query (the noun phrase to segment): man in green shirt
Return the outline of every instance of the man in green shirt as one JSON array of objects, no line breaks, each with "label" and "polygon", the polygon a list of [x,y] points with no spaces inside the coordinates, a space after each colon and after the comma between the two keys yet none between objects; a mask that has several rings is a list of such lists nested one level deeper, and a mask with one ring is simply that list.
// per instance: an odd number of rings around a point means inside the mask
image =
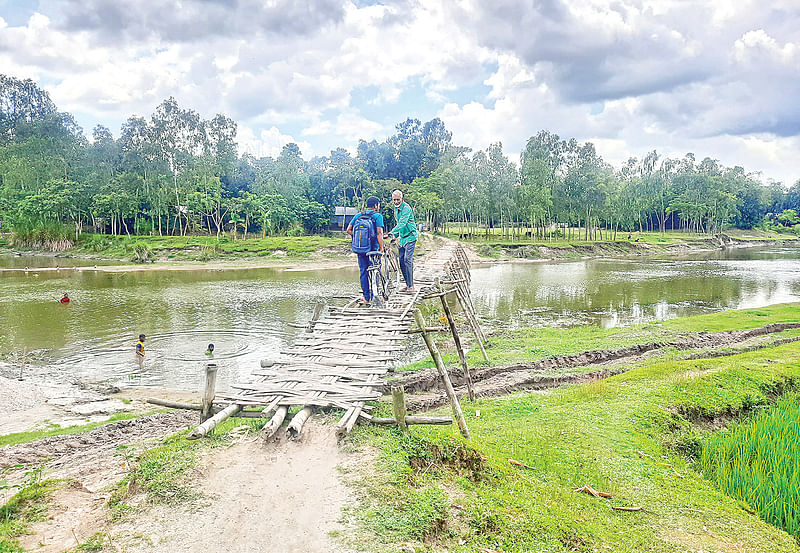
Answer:
[{"label": "man in green shirt", "polygon": [[396,225],[389,233],[397,237],[399,249],[399,260],[400,268],[406,284],[406,287],[400,289],[400,292],[414,292],[413,279],[413,255],[418,237],[418,233],[415,222],[412,209],[408,204],[403,201],[403,193],[399,190],[394,190],[392,194],[392,201],[396,223]]}]

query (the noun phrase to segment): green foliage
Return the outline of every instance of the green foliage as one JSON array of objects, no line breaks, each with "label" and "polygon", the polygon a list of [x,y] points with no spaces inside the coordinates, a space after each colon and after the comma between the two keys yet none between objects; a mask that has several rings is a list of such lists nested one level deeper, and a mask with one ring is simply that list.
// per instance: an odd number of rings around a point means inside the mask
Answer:
[{"label": "green foliage", "polygon": [[12,226],[11,245],[15,247],[37,249],[51,251],[62,251],[72,247],[71,230],[63,224],[53,220],[39,221],[24,217],[13,222]]},{"label": "green foliage", "polygon": [[785,530],[792,535],[800,537],[800,427],[797,422],[800,418],[800,397],[795,394],[791,394],[753,417],[709,438],[704,444],[699,464],[705,477],[713,481],[727,494],[745,502],[765,520]]},{"label": "green foliage", "polygon": [[136,263],[143,263],[154,260],[154,256],[153,251],[149,244],[143,241],[139,241],[131,246],[132,256],[131,260]]},{"label": "green foliage", "polygon": [[40,471],[34,471],[30,476],[26,484],[0,508],[0,553],[23,553],[24,551],[16,538],[24,533],[29,525],[34,522],[46,519],[49,502],[49,498],[61,483],[61,481],[51,480],[40,481]]},{"label": "green foliage", "polygon": [[[379,506],[365,502],[358,519],[386,542],[364,546],[364,550],[386,551],[385,543],[421,539],[420,549],[466,553],[484,548],[502,551],[568,551],[671,552],[679,550],[727,550],[732,542],[743,550],[796,551],[795,541],[741,508],[738,500],[727,497],[691,468],[702,443],[726,420],[742,418],[771,404],[800,383],[800,344],[790,343],[745,353],[710,359],[673,360],[668,355],[637,362],[629,372],[598,382],[533,394],[521,393],[498,399],[462,403],[472,438],[467,446],[486,458],[478,480],[443,463],[433,463],[432,446],[463,443],[455,427],[412,427],[409,436],[359,427],[353,441],[367,444],[381,452],[381,473],[367,484],[367,493]],[[548,329],[519,331],[517,346],[509,333],[506,347],[533,348],[532,357],[575,353],[600,346],[613,347],[679,337],[687,332],[730,330],[798,320],[797,303],[766,308],[710,314],[625,329]],[[435,533],[422,534],[423,525],[409,524],[411,511],[425,512],[438,492],[445,491],[449,506],[441,512],[445,525]],[[585,485],[613,494],[610,500],[572,491]],[[610,506],[644,506],[643,512],[625,513],[611,510]],[[511,458],[532,468],[522,468],[508,463]],[[494,340],[489,355],[498,347]]]},{"label": "green foliage", "polygon": [[567,230],[567,240],[607,240],[618,232],[680,230],[686,232],[717,233],[732,225],[751,229],[768,213],[781,213],[770,225],[794,228],[789,212],[799,210],[797,184],[785,192],[779,184],[764,185],[741,167],[727,168],[709,157],[698,161],[692,153],[680,159],[661,158],[655,151],[615,169],[604,161],[591,142],[583,143],[543,130],[529,137],[517,169],[498,142],[476,153],[452,143],[452,135],[438,117],[427,122],[409,118],[396,125],[395,133],[382,142],[360,140],[355,156],[338,147],[327,156],[305,161],[297,144],[286,144],[277,157],[236,156],[236,122],[221,114],[204,121],[196,111],[180,106],[173,97],[163,101],[149,118],[129,117],[116,141],[108,128],[95,126],[90,144],[70,114],[59,112],[47,94],[32,82],[0,75],[0,218],[27,217],[42,225],[52,221],[69,226],[76,241],[85,230],[114,235],[212,235],[260,233],[262,237],[321,233],[329,224],[335,205],[360,206],[370,194],[388,202],[392,189],[401,188],[417,214],[417,221],[436,231],[446,222],[464,222],[469,234],[500,232],[505,240],[520,240],[520,226],[538,240],[557,240],[559,229]]}]

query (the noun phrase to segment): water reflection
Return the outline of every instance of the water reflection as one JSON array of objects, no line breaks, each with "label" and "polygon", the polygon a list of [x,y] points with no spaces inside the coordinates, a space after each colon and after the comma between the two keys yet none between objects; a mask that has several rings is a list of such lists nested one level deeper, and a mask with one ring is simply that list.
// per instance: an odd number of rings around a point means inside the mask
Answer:
[{"label": "water reflection", "polygon": [[610,327],[732,308],[746,308],[800,300],[800,249],[790,248],[744,249],[690,256],[680,259],[602,259],[547,263],[517,263],[478,268],[473,271],[473,292],[477,309],[487,322],[506,325],[554,325],[594,324]]},{"label": "water reflection", "polygon": [[[220,390],[249,377],[263,358],[275,358],[300,331],[286,327],[287,322],[307,322],[318,298],[358,293],[356,267],[347,270],[287,271],[273,269],[123,272],[81,271],[0,271],[0,354],[36,350],[45,354],[46,369],[58,377],[106,380],[126,384],[200,390],[207,343],[214,343]],[[550,263],[520,263],[474,268],[472,284],[474,300],[481,319],[496,326],[592,324],[609,327],[731,308],[743,308],[800,300],[800,249],[777,248],[713,253],[676,259],[605,259]],[[139,333],[146,333],[146,357],[140,367],[134,358],[134,344]],[[73,302],[64,306],[56,300],[68,291]]]},{"label": "water reflection", "polygon": [[[215,343],[214,361],[219,365],[218,387],[225,390],[231,383],[248,378],[262,358],[275,358],[298,331],[287,327],[286,322],[307,322],[317,298],[342,294],[355,294],[358,285],[356,270],[338,270],[287,272],[274,269],[228,271],[157,271],[121,273],[77,272],[3,273],[0,277],[0,351],[44,350],[49,361],[47,370],[65,378],[89,378],[131,384],[194,390],[201,386],[207,343]],[[141,368],[134,357],[134,346],[139,333],[146,334],[146,355]],[[57,301],[66,290],[73,301],[65,306]]]}]

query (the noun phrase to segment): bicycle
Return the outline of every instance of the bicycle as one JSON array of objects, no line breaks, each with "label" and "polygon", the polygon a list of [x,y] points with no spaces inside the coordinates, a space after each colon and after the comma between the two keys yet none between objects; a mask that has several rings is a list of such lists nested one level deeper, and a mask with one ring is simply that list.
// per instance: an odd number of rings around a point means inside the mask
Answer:
[{"label": "bicycle", "polygon": [[382,307],[387,300],[390,294],[390,288],[386,270],[383,268],[387,265],[385,253],[378,251],[373,251],[366,254],[370,260],[370,264],[367,270],[369,275],[369,284],[372,297],[371,302],[378,307]]},{"label": "bicycle", "polygon": [[390,244],[386,249],[386,252],[375,251],[366,253],[371,263],[368,268],[370,288],[372,295],[372,301],[377,307],[382,307],[388,299],[394,289],[397,285],[393,280],[393,276],[396,275],[396,281],[399,282],[399,265],[398,256]]}]

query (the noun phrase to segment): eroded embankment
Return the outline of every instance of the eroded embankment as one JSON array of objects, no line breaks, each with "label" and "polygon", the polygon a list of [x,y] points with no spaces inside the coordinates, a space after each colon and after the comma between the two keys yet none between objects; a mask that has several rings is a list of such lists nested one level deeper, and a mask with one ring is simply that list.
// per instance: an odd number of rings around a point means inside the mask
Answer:
[{"label": "eroded embankment", "polygon": [[478,254],[492,258],[532,259],[547,260],[610,256],[637,256],[659,254],[683,254],[704,252],[728,248],[768,246],[778,244],[776,240],[742,240],[722,234],[706,239],[701,238],[671,243],[655,243],[628,241],[607,241],[591,242],[583,244],[577,243],[566,246],[552,246],[545,244],[504,244],[500,245],[478,244],[474,246]]},{"label": "eroded embankment", "polygon": [[[79,478],[86,487],[95,487],[83,480],[90,475],[95,479],[105,484],[111,483],[125,471],[113,469],[123,469],[121,461],[127,448],[132,445],[163,438],[186,428],[196,422],[197,414],[183,411],[166,412],[129,420],[113,422],[82,434],[47,437],[34,442],[0,448],[0,470],[7,469],[4,477],[11,481],[30,467],[44,466],[58,478]],[[115,474],[103,474],[108,470]]]},{"label": "eroded embankment", "polygon": [[[609,377],[627,371],[631,365],[609,367],[584,373],[555,375],[541,374],[552,370],[593,366],[624,359],[634,361],[653,351],[668,348],[682,350],[723,347],[744,344],[749,340],[795,328],[800,328],[800,323],[767,324],[756,329],[716,332],[702,332],[682,340],[646,343],[613,350],[593,350],[571,355],[553,357],[530,363],[491,367],[471,371],[475,394],[479,397],[495,397],[519,390],[538,390],[556,387],[568,384],[589,382]],[[402,376],[389,385],[403,385],[406,391],[419,393],[407,396],[409,410],[423,410],[433,408],[447,403],[447,396],[440,390],[441,384],[435,369],[428,369]],[[465,374],[461,368],[451,368],[449,373],[457,394],[462,397],[467,395]],[[721,356],[726,352],[712,351],[701,353],[703,357]],[[791,337],[770,344],[800,341],[800,337]],[[753,345],[746,349],[757,349],[761,345]]]}]

